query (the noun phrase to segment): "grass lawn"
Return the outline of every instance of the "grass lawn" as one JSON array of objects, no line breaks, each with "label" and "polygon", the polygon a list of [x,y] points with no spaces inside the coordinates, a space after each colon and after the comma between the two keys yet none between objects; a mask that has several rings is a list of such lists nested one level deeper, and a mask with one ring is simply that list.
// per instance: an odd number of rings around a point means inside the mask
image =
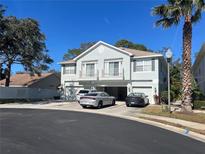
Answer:
[{"label": "grass lawn", "polygon": [[173,118],[185,120],[195,122],[201,123],[205,124],[205,114],[203,113],[192,113],[188,114],[176,112],[171,113],[167,112],[162,112],[162,107],[160,105],[156,105],[154,106],[148,106],[142,110],[142,114],[143,113],[151,115],[155,115],[168,117]]},{"label": "grass lawn", "polygon": [[200,134],[205,135],[205,131],[204,130],[200,130],[188,127],[186,127],[180,124],[176,124],[161,120],[151,118],[145,117],[140,117],[140,118],[153,121],[161,123],[168,125],[169,125],[181,128],[185,129],[189,129],[189,130]]}]

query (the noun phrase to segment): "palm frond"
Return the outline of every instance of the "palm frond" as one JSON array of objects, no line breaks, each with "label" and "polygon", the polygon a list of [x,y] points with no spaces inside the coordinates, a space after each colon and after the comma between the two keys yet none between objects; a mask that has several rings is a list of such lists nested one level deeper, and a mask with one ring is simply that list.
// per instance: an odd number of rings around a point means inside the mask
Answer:
[{"label": "palm frond", "polygon": [[191,19],[192,23],[195,23],[201,19],[202,15],[202,11],[204,11],[205,7],[205,5],[204,0],[193,0],[193,8],[192,13],[193,11]]},{"label": "palm frond", "polygon": [[193,5],[197,7],[199,9],[203,8],[205,4],[204,0],[193,0]]},{"label": "palm frond", "polygon": [[195,11],[196,12],[192,15],[191,19],[191,22],[194,23],[198,22],[201,18],[201,16],[202,18],[201,13],[202,15],[201,10],[199,10]]},{"label": "palm frond", "polygon": [[178,21],[177,19],[173,17],[174,18],[164,18],[157,21],[156,21],[155,25],[158,26],[163,26],[164,28],[168,28],[172,26],[173,25],[177,25],[179,23],[179,19]]},{"label": "palm frond", "polygon": [[152,15],[157,15],[161,17],[164,17],[168,16],[168,7],[165,5],[159,5],[161,6],[157,6],[152,9]]},{"label": "palm frond", "polygon": [[157,15],[161,18],[155,23],[156,26],[160,26],[161,25],[165,28],[167,28],[173,25],[174,24],[178,24],[182,15],[180,7],[179,7],[176,5],[161,5],[159,6],[158,6],[154,8],[153,7],[152,13],[153,15]]}]

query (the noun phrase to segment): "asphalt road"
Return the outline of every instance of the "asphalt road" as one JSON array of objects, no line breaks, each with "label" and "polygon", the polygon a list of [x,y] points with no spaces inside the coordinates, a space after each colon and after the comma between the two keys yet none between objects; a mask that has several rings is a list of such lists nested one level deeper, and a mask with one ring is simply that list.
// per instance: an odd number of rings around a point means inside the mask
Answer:
[{"label": "asphalt road", "polygon": [[205,144],[187,137],[160,128],[136,122],[118,118],[87,113],[83,113],[66,111],[19,109],[0,109],[0,153],[5,154],[9,153],[16,154],[179,154],[205,154]]}]

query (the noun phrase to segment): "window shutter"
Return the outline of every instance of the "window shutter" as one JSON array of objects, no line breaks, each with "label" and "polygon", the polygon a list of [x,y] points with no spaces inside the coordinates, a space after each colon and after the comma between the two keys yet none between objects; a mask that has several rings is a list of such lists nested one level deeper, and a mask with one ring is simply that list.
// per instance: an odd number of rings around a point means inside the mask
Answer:
[{"label": "window shutter", "polygon": [[136,72],[136,61],[137,60],[133,61],[133,71]]},{"label": "window shutter", "polygon": [[152,59],[152,71],[155,71],[155,59]]}]

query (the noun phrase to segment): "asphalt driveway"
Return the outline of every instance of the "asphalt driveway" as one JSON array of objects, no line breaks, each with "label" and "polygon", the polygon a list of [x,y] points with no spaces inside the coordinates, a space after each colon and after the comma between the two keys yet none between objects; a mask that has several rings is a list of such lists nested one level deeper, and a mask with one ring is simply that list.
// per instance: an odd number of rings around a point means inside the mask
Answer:
[{"label": "asphalt driveway", "polygon": [[152,126],[128,120],[106,116],[88,113],[84,113],[68,111],[46,110],[20,109],[0,109],[0,153],[5,154],[9,153],[16,154],[64,154],[72,153],[105,154],[119,154],[123,153],[132,154],[164,154],[162,153],[171,154],[175,153],[198,154],[202,154],[205,150],[205,144],[187,137],[162,129]]}]

